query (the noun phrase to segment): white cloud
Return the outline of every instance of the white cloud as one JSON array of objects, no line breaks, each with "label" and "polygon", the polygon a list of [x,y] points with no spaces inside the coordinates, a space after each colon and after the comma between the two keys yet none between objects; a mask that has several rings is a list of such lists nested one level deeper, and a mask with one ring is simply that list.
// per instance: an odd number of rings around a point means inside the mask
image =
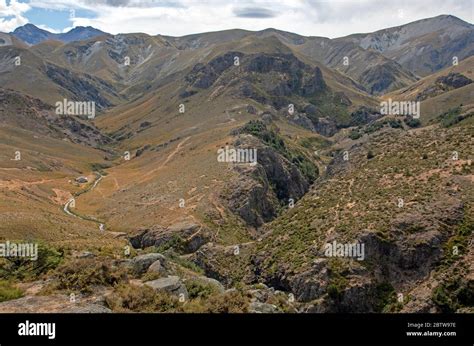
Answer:
[{"label": "white cloud", "polygon": [[11,1],[7,4],[6,0],[0,0],[0,32],[9,32],[13,30],[17,27],[28,23],[28,20],[22,15],[31,8],[27,3],[21,3],[16,0]]},{"label": "white cloud", "polygon": [[[45,25],[35,25],[39,28],[47,31],[53,33],[60,33],[63,32],[49,27]],[[68,32],[71,29],[73,28],[69,28]]]},{"label": "white cloud", "polygon": [[[311,0],[187,0],[31,0],[29,4],[32,7],[67,10],[88,10],[95,14],[94,18],[76,16],[73,20],[73,26],[92,26],[113,34],[125,32],[142,32],[178,36],[195,33],[238,28],[252,30],[259,30],[271,27],[304,35],[336,37],[358,32],[369,32],[392,26],[400,25],[416,20],[443,14],[454,15],[472,23],[474,0],[399,0],[395,1],[381,0],[325,0],[321,1]],[[0,0],[0,14],[2,1]]]}]

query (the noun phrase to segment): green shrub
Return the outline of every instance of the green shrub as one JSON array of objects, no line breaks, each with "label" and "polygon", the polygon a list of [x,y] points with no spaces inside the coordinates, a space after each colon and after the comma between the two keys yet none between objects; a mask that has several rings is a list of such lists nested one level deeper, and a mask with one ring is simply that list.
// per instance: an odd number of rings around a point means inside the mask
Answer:
[{"label": "green shrub", "polygon": [[210,284],[196,280],[191,279],[186,281],[185,284],[188,291],[189,298],[191,299],[202,298],[206,299],[207,298],[214,294],[218,293],[215,287]]},{"label": "green shrub", "polygon": [[359,131],[355,130],[352,130],[349,135],[349,138],[353,140],[356,140],[362,137],[362,135]]},{"label": "green shrub", "polygon": [[180,257],[173,249],[169,249],[171,250],[166,251],[166,256],[173,262],[196,273],[204,275],[204,270],[197,265],[193,262],[184,258]]},{"label": "green shrub", "polygon": [[42,275],[57,267],[61,262],[63,260],[64,254],[63,250],[59,250],[42,243],[38,243],[38,256],[37,260],[32,260],[28,258],[6,258],[2,259],[3,265],[0,265],[0,279],[15,279],[23,281],[28,280],[36,280]]},{"label": "green shrub", "polygon": [[389,126],[393,128],[401,128],[403,127],[401,121],[398,119],[392,119],[388,121]]},{"label": "green shrub", "polygon": [[412,128],[416,128],[421,126],[421,123],[419,119],[415,119],[411,117],[406,117],[404,120],[405,124],[410,127]]},{"label": "green shrub", "polygon": [[124,283],[117,285],[112,294],[111,294],[106,297],[106,303],[110,309],[116,312],[177,312],[181,311],[182,302],[181,304],[178,298],[171,296],[166,293],[158,293],[148,286],[136,286]]},{"label": "green shrub", "polygon": [[248,312],[249,300],[242,292],[236,290],[222,294],[210,296],[208,300],[205,303],[205,312],[210,313],[244,313]]},{"label": "green shrub", "polygon": [[460,115],[462,111],[461,107],[459,106],[460,107],[453,108],[444,113],[437,117],[443,127],[450,127],[458,123],[463,120],[464,120],[464,117]]},{"label": "green shrub", "polygon": [[1,280],[0,281],[0,302],[16,299],[17,299],[23,296],[23,292],[19,289],[13,286],[9,281]]},{"label": "green shrub", "polygon": [[327,290],[328,295],[333,299],[337,300],[341,298],[342,297],[343,289],[342,287],[336,284],[333,283],[328,285]]},{"label": "green shrub", "polygon": [[375,290],[375,294],[376,302],[374,308],[376,312],[391,312],[393,303],[396,303],[396,296],[395,291],[392,285],[388,282],[384,282],[377,285]]},{"label": "green shrub", "polygon": [[455,312],[457,307],[455,302],[454,302],[450,296],[450,295],[443,286],[438,286],[434,291],[432,297],[433,302],[440,308],[442,312],[447,313],[451,313]]},{"label": "green shrub", "polygon": [[93,259],[79,259],[73,260],[63,265],[56,270],[54,283],[53,285],[54,289],[79,292],[87,294],[93,291],[94,286],[113,286],[121,282],[126,280],[127,277],[125,269],[114,267],[112,266],[104,260],[92,258]]}]

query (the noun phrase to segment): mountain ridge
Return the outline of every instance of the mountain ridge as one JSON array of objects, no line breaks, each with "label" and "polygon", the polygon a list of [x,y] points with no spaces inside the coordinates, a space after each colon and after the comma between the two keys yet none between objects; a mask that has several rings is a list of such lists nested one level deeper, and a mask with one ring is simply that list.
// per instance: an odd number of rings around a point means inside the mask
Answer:
[{"label": "mountain ridge", "polygon": [[52,33],[38,27],[30,23],[17,28],[12,32],[10,34],[30,45],[34,45],[49,40],[56,40],[64,42],[70,42],[109,34],[90,26],[85,27],[81,26],[77,26],[65,33]]}]

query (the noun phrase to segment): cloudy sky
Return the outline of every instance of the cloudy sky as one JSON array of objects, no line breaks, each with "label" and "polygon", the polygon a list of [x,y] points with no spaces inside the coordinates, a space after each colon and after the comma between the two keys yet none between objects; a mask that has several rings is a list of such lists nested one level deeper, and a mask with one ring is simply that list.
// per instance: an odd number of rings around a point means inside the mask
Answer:
[{"label": "cloudy sky", "polygon": [[179,36],[195,33],[237,28],[252,30],[259,30],[271,27],[304,35],[332,37],[337,37],[359,32],[368,32],[442,14],[451,14],[471,23],[474,21],[474,0],[279,0],[96,0],[0,0],[0,31],[9,32],[22,25],[30,23],[54,32],[65,32],[76,26],[92,26],[113,34],[135,32],[141,32]]}]

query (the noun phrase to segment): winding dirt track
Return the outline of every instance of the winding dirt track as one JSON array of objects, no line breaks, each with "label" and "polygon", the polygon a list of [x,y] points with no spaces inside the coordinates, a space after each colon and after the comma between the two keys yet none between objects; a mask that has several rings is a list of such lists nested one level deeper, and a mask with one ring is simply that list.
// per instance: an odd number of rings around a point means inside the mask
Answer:
[{"label": "winding dirt track", "polygon": [[[93,222],[99,224],[99,228],[102,232],[105,228],[105,224],[93,219],[84,217],[77,213],[71,211],[70,208],[71,203],[74,201],[74,198],[70,198],[64,206],[63,210],[67,215],[81,219],[86,221]],[[83,192],[81,194],[87,193],[91,191],[95,188],[96,188],[99,183],[104,177],[103,175],[98,172],[94,172],[97,176],[98,177],[91,186],[91,187],[87,189]]]}]

